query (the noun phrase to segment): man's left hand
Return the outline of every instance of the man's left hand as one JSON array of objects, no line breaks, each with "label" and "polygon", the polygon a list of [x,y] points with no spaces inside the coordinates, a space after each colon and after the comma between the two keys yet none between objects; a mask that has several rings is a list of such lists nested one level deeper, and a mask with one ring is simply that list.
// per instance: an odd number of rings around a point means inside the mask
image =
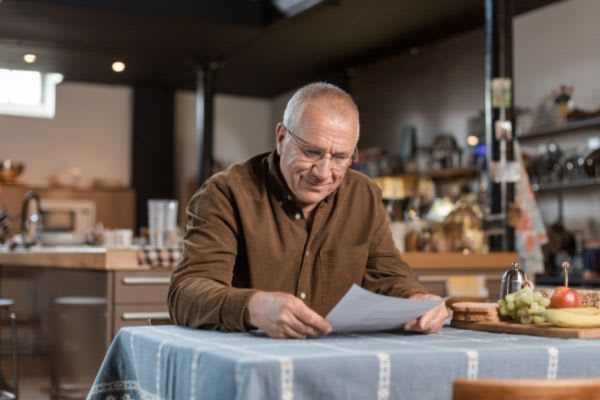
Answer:
[{"label": "man's left hand", "polygon": [[[443,301],[435,307],[427,312],[417,319],[405,323],[403,328],[406,331],[428,333],[436,333],[440,331],[448,315],[445,303]],[[410,299],[421,300],[440,300],[440,296],[429,294],[414,294],[408,298]]]}]

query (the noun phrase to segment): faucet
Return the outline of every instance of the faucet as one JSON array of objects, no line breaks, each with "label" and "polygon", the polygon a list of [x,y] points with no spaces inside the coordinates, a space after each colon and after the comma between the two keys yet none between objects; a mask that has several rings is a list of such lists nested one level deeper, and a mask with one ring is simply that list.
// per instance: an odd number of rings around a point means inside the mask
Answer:
[{"label": "faucet", "polygon": [[29,191],[25,193],[22,205],[21,219],[22,225],[21,224],[23,242],[26,247],[36,244],[39,238],[39,234],[41,229],[41,215],[42,215],[39,196],[33,191]]}]

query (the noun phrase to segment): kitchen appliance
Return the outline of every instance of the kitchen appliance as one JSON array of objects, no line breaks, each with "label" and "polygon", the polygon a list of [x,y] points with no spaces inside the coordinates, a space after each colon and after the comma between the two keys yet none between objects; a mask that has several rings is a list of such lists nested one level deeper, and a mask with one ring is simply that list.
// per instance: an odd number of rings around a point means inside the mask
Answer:
[{"label": "kitchen appliance", "polygon": [[96,206],[95,201],[91,200],[60,199],[58,198],[42,198],[40,203],[42,212],[42,230],[40,237],[42,244],[50,246],[65,245],[80,245],[85,244],[88,235],[95,226],[96,218]]}]

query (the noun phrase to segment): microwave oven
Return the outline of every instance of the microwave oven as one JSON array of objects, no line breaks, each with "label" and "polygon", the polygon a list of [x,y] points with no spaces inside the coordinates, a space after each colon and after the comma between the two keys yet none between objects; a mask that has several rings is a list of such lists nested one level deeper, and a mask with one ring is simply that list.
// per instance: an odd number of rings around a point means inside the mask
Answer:
[{"label": "microwave oven", "polygon": [[91,200],[63,199],[55,198],[41,198],[40,205],[42,217],[42,228],[44,232],[67,232],[79,234],[87,234],[94,228],[96,220],[96,206],[95,201]]}]

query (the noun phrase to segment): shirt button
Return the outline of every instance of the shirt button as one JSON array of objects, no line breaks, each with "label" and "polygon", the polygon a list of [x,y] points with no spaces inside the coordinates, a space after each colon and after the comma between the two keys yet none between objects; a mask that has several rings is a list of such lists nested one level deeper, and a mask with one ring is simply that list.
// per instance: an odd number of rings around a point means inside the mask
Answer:
[{"label": "shirt button", "polygon": [[301,215],[300,213],[296,213],[294,217],[297,221],[298,220],[301,219]]},{"label": "shirt button", "polygon": [[291,196],[289,195],[285,196],[287,197],[287,200],[291,200]]},{"label": "shirt button", "polygon": [[278,205],[281,206],[283,205],[283,202],[282,201],[278,201]]},{"label": "shirt button", "polygon": [[305,292],[301,292],[300,294],[300,298],[303,299],[307,298],[306,297],[306,293]]}]

